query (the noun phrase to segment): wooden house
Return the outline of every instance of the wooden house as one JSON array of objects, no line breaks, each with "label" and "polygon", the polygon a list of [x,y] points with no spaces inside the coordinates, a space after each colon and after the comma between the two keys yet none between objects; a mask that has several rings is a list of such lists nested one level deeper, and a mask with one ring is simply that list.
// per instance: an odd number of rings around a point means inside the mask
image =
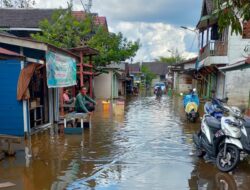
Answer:
[{"label": "wooden house", "polygon": [[52,125],[59,120],[59,92],[61,87],[73,86],[76,85],[76,65],[79,61],[79,57],[76,55],[66,50],[48,44],[7,35],[0,34],[0,73],[1,98],[0,103],[0,118],[1,122],[0,129],[0,134],[20,136],[24,136],[27,134],[32,134],[36,132]]},{"label": "wooden house", "polygon": [[182,92],[187,92],[191,89],[196,87],[196,78],[195,80],[196,73],[196,69],[197,57],[190,59],[177,64],[172,65],[170,69],[168,69],[172,71],[170,72],[173,73],[173,91],[174,89],[177,93]]},{"label": "wooden house", "polygon": [[225,67],[238,62],[244,59],[245,55],[245,48],[249,45],[250,41],[249,29],[250,27],[247,23],[244,23],[243,35],[236,34],[231,32],[231,27],[229,27],[219,34],[218,19],[213,13],[217,11],[217,4],[212,0],[203,0],[201,15],[200,19],[197,25],[197,29],[199,30],[199,49],[198,64],[197,63],[198,74],[197,75],[199,91],[202,96],[206,98],[210,97],[211,93],[211,90],[216,90],[217,97],[221,98],[227,96],[229,89],[227,89],[226,82],[229,73],[225,73],[219,68]]}]

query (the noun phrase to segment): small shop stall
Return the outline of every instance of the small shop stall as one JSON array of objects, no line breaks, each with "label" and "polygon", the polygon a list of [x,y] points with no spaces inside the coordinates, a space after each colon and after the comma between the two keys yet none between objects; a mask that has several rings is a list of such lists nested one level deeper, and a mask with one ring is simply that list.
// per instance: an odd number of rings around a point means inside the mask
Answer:
[{"label": "small shop stall", "polygon": [[65,104],[63,98],[63,93],[64,93],[66,89],[68,90],[70,95],[71,95],[71,98],[76,96],[79,91],[80,87],[85,86],[87,87],[89,91],[88,92],[89,96],[93,98],[93,79],[94,75],[93,68],[94,68],[93,63],[93,56],[95,56],[99,54],[99,52],[95,49],[91,48],[87,46],[81,46],[83,47],[78,47],[70,49],[68,50],[75,54],[79,56],[80,59],[78,63],[76,68],[77,78],[77,85],[70,87],[71,88],[61,88],[60,93],[60,115],[63,116],[69,111],[72,111],[74,106]]},{"label": "small shop stall", "polygon": [[2,95],[0,99],[0,134],[20,136],[24,136],[27,134],[32,134],[46,127],[50,126],[55,122],[59,120],[59,94],[60,88],[72,86],[76,85],[76,65],[79,61],[79,57],[71,52],[56,47],[48,44],[16,37],[0,34],[0,47],[3,51],[0,55],[0,83]]}]

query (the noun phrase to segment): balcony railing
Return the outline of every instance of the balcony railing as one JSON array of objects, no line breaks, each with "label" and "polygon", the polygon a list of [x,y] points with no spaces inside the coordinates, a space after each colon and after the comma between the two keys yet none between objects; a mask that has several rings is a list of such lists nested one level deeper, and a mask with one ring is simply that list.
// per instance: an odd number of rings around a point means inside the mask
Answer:
[{"label": "balcony railing", "polygon": [[210,56],[226,56],[227,54],[227,47],[228,43],[223,41],[210,41],[207,45],[200,50],[199,60],[201,61],[202,60]]}]

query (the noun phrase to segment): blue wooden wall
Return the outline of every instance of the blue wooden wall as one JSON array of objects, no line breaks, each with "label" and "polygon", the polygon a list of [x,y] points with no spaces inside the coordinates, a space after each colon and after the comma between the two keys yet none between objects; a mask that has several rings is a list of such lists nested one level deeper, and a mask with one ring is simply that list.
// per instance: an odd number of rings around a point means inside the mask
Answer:
[{"label": "blue wooden wall", "polygon": [[16,97],[17,95],[17,88],[18,78],[20,73],[21,67],[20,61],[16,60],[8,60],[6,61],[0,60],[0,134],[14,135],[19,136],[24,136],[24,132],[23,111],[23,106],[22,101],[17,101]]}]

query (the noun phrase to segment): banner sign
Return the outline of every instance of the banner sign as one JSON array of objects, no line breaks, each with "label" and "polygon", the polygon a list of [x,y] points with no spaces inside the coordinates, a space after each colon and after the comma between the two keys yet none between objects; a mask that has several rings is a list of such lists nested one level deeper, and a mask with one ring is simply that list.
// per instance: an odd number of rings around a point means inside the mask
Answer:
[{"label": "banner sign", "polygon": [[76,66],[76,61],[74,58],[60,54],[49,51],[46,54],[46,58],[47,82],[48,88],[53,88],[66,87],[76,85],[76,73],[77,75]]}]

